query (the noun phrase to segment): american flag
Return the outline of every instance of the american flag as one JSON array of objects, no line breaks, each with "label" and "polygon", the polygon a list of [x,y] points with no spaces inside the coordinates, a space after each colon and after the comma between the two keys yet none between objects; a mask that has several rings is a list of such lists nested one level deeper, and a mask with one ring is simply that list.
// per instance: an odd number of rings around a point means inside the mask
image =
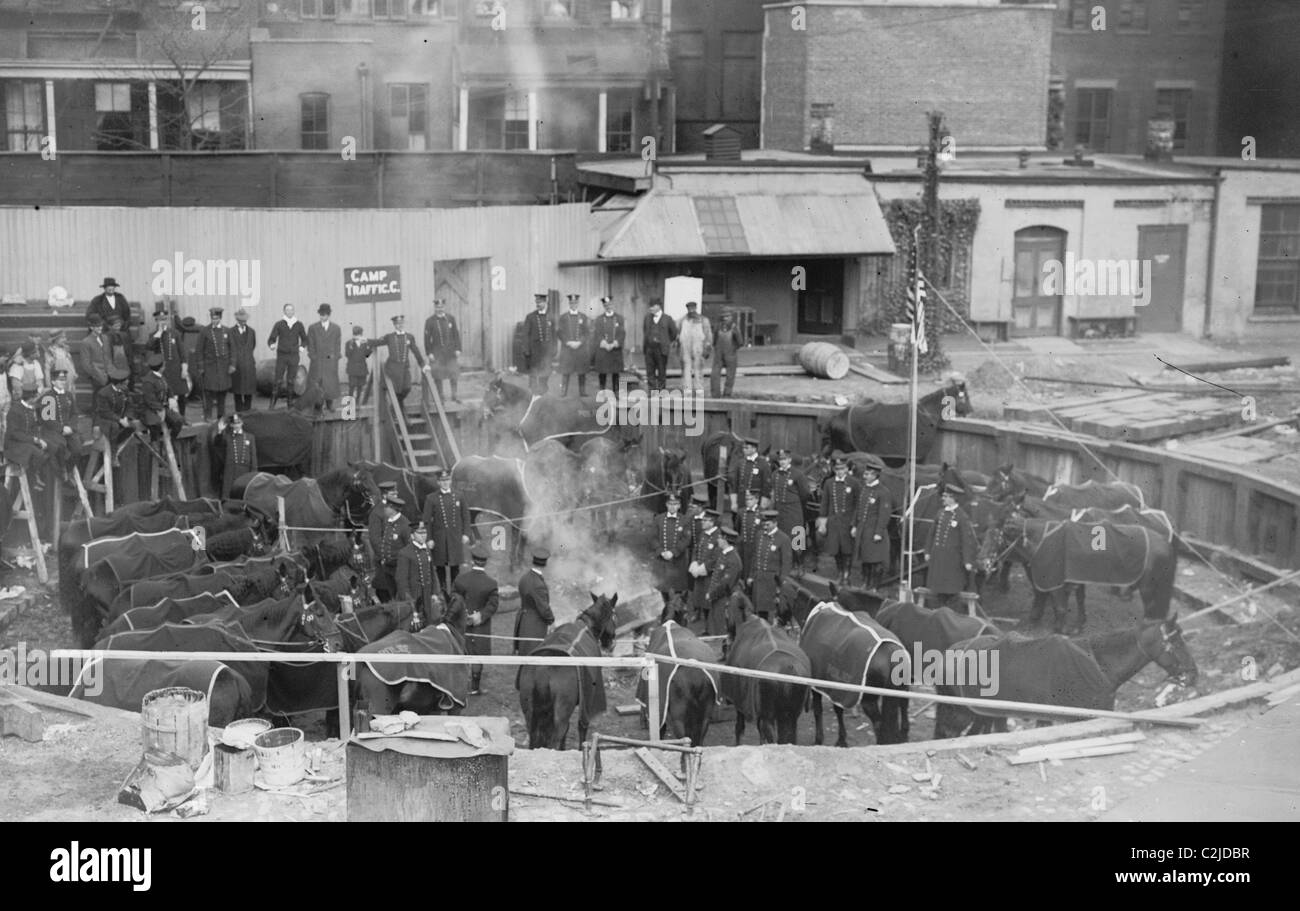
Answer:
[{"label": "american flag", "polygon": [[919,237],[920,225],[913,233],[913,243],[909,258],[906,314],[909,322],[913,324],[913,338],[919,352],[925,354],[928,350],[925,327],[925,301],[926,295],[925,280],[919,269]]}]

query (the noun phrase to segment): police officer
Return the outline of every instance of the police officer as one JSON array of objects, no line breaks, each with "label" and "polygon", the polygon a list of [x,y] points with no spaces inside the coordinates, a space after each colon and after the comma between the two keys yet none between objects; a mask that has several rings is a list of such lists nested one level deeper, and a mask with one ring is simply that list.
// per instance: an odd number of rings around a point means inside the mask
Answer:
[{"label": "police officer", "polygon": [[969,590],[969,574],[973,571],[978,549],[978,543],[970,517],[959,507],[957,497],[963,493],[962,488],[953,484],[945,484],[942,494],[942,508],[937,514],[927,539],[925,554],[928,564],[926,584],[934,594],[936,606],[943,606],[952,602],[957,594]]},{"label": "police officer", "polygon": [[433,474],[439,487],[426,497],[422,510],[422,521],[429,531],[433,560],[443,592],[449,597],[461,566],[464,562],[464,547],[470,543],[470,519],[467,504],[453,492],[451,472],[439,467]]},{"label": "police officer", "polygon": [[539,645],[537,641],[545,638],[555,618],[550,605],[549,589],[544,576],[543,571],[549,559],[549,551],[544,548],[536,548],[532,554],[532,567],[523,574],[518,583],[520,606],[515,622],[513,649],[513,654],[526,654]]},{"label": "police officer", "polygon": [[[488,548],[480,541],[471,548],[472,567],[457,577],[454,584],[454,592],[463,598],[466,615],[466,648],[469,655],[492,655],[491,622],[499,606],[498,582],[485,571],[489,556]],[[470,695],[481,694],[482,664],[471,665]]]},{"label": "police officer", "polygon": [[411,533],[410,524],[399,509],[406,504],[396,493],[396,482],[385,482],[379,485],[383,493],[383,499],[379,508],[372,510],[369,522],[369,535],[371,547],[375,557],[375,574],[374,587],[378,598],[382,601],[391,601],[397,591],[396,578],[397,555],[410,540]]},{"label": "police officer", "polygon": [[[771,468],[770,463],[765,459],[761,459],[758,452],[759,442],[755,437],[742,439],[743,457],[730,472],[728,480],[731,509],[735,513],[743,502],[742,498],[747,491],[754,490],[762,497],[769,485]],[[760,504],[765,508],[767,504]]]},{"label": "police officer", "polygon": [[461,338],[460,331],[453,316],[446,311],[445,300],[440,298],[433,301],[434,313],[426,319],[424,330],[424,343],[431,374],[440,399],[444,394],[444,379],[449,383],[452,401],[458,402],[459,356],[461,352]]},{"label": "police officer", "polygon": [[656,552],[654,564],[657,587],[663,597],[665,609],[660,622],[667,620],[667,607],[674,594],[684,595],[691,588],[691,577],[688,571],[687,560],[693,536],[691,520],[680,512],[680,495],[676,492],[669,492],[665,498],[666,512],[655,517],[656,529]]},{"label": "police officer", "polygon": [[771,473],[766,495],[771,507],[778,512],[778,528],[791,539],[793,556],[793,573],[802,574],[804,555],[808,548],[809,538],[805,525],[804,504],[808,501],[810,492],[807,479],[803,472],[794,469],[792,453],[789,449],[781,449],[776,452],[777,468]]},{"label": "police officer", "polygon": [[832,456],[834,474],[823,481],[821,492],[820,515],[817,521],[817,531],[824,539],[824,552],[834,556],[839,585],[848,585],[850,561],[853,554],[854,540],[852,535],[853,521],[856,514],[859,491],[859,482],[849,475],[847,457],[837,449]]},{"label": "police officer", "polygon": [[724,526],[721,531],[721,543],[708,582],[705,599],[708,606],[707,635],[725,635],[727,631],[725,608],[725,602],[731,596],[740,580],[742,571],[741,560],[735,546],[739,533],[731,526]]},{"label": "police officer", "polygon": [[528,366],[530,391],[537,395],[547,394],[557,344],[555,322],[547,312],[549,304],[548,294],[540,291],[534,294],[535,310],[526,315],[524,322],[524,352]]},{"label": "police officer", "polygon": [[623,317],[615,312],[612,297],[604,296],[601,300],[604,312],[595,319],[591,337],[595,341],[592,366],[597,375],[600,391],[608,388],[616,395],[619,391],[619,377],[624,368],[623,348],[626,338],[626,331]]},{"label": "police officer", "polygon": [[226,394],[231,388],[232,376],[236,369],[232,360],[232,351],[227,330],[222,324],[223,308],[215,307],[209,310],[211,323],[200,331],[197,355],[203,395],[203,415],[205,421],[211,420],[214,409],[216,418],[224,416]]},{"label": "police officer", "polygon": [[710,576],[721,544],[721,537],[716,525],[720,515],[716,510],[706,509],[699,518],[699,529],[693,540],[691,561],[688,567],[688,574],[694,578],[691,593],[691,604],[695,620],[705,619],[708,602],[706,597],[709,587]]},{"label": "police officer", "polygon": [[579,310],[580,294],[567,294],[569,310],[558,317],[556,327],[561,347],[559,353],[559,371],[561,375],[561,396],[567,396],[571,377],[577,375],[577,393],[579,397],[585,397],[585,381],[591,358],[588,348],[591,327],[587,316]]},{"label": "police officer", "polygon": [[753,573],[753,560],[754,552],[761,529],[762,521],[759,491],[751,489],[745,492],[745,506],[738,516],[738,548],[742,564],[742,578],[749,579]]},{"label": "police officer", "polygon": [[890,560],[890,541],[886,530],[896,504],[890,490],[880,482],[880,473],[885,467],[883,461],[873,454],[866,454],[863,464],[863,482],[860,487],[858,504],[852,533],[855,540],[854,561],[862,566],[864,585],[870,589],[877,589]]},{"label": "police officer", "polygon": [[397,401],[399,410],[404,411],[404,401],[410,390],[409,358],[413,356],[423,372],[429,372],[425,360],[416,343],[414,336],[405,330],[404,316],[396,315],[391,318],[394,331],[372,342],[375,347],[386,347],[388,353],[382,368],[384,375],[392,384]]},{"label": "police officer", "polygon": [[37,411],[44,430],[43,435],[64,470],[75,470],[76,462],[84,454],[84,443],[77,427],[77,413],[75,397],[68,387],[69,375],[67,369],[55,368],[51,375],[52,388],[41,395],[37,403]]},{"label": "police officer", "polygon": [[222,483],[222,498],[228,499],[235,480],[243,475],[258,472],[258,461],[255,435],[245,430],[241,415],[237,411],[232,416],[223,434],[225,451],[224,467]]},{"label": "police officer", "polygon": [[751,597],[758,615],[769,621],[778,614],[777,606],[783,580],[791,572],[792,554],[790,537],[778,528],[778,510],[769,509],[762,512],[762,531],[757,540],[753,560],[753,569],[748,582],[752,592]]},{"label": "police officer", "polygon": [[443,618],[439,584],[434,572],[427,535],[426,526],[421,522],[412,530],[409,542],[398,553],[395,574],[398,600],[413,602],[416,616],[412,618],[411,627],[417,630],[425,626],[440,623]]}]

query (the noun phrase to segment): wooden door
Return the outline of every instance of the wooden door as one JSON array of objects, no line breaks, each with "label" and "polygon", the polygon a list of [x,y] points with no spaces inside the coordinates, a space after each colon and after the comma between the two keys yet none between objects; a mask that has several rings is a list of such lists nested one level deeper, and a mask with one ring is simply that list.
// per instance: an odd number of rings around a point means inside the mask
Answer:
[{"label": "wooden door", "polygon": [[1187,229],[1185,225],[1139,226],[1138,254],[1139,274],[1146,276],[1146,262],[1150,262],[1150,287],[1141,289],[1147,300],[1146,304],[1135,308],[1139,331],[1154,332],[1181,332],[1185,285],[1185,268]]},{"label": "wooden door", "polygon": [[445,300],[448,312],[456,319],[461,334],[462,352],[460,359],[462,367],[479,368],[507,365],[492,365],[488,347],[486,314],[488,305],[488,260],[484,258],[436,261],[434,265],[435,273],[435,296]]},{"label": "wooden door", "polygon": [[1012,334],[1019,336],[1047,336],[1060,334],[1061,294],[1049,295],[1044,290],[1048,262],[1063,263],[1065,247],[1065,232],[1052,227],[1032,227],[1016,232],[1014,252],[1013,317]]},{"label": "wooden door", "polygon": [[803,334],[840,335],[843,331],[844,261],[840,259],[810,260],[806,265],[805,288],[797,292],[797,331]]}]

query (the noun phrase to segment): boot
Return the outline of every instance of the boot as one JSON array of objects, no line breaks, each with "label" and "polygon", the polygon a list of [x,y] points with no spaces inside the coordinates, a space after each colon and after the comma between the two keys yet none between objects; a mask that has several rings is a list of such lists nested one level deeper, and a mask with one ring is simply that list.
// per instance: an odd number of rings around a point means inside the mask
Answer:
[{"label": "boot", "polygon": [[481,673],[474,673],[472,675],[469,693],[471,695],[481,695]]}]

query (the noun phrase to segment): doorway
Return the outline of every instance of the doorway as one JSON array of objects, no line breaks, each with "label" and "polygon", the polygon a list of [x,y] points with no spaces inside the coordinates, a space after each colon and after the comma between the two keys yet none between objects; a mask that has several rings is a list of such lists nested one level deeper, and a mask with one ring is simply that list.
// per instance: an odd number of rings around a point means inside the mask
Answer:
[{"label": "doorway", "polygon": [[1150,262],[1150,287],[1142,289],[1149,302],[1135,308],[1139,332],[1181,332],[1185,285],[1185,264],[1187,229],[1186,225],[1139,226],[1138,246],[1139,276],[1145,272],[1145,263]]},{"label": "doorway", "polygon": [[1017,336],[1043,336],[1060,335],[1062,296],[1044,294],[1044,286],[1048,262],[1063,263],[1066,235],[1061,229],[1040,226],[1022,229],[1015,234],[1014,258],[1013,317],[1013,334]]},{"label": "doorway", "polygon": [[838,335],[843,332],[844,261],[839,259],[809,261],[806,265],[805,288],[797,292],[797,330],[799,334]]}]

